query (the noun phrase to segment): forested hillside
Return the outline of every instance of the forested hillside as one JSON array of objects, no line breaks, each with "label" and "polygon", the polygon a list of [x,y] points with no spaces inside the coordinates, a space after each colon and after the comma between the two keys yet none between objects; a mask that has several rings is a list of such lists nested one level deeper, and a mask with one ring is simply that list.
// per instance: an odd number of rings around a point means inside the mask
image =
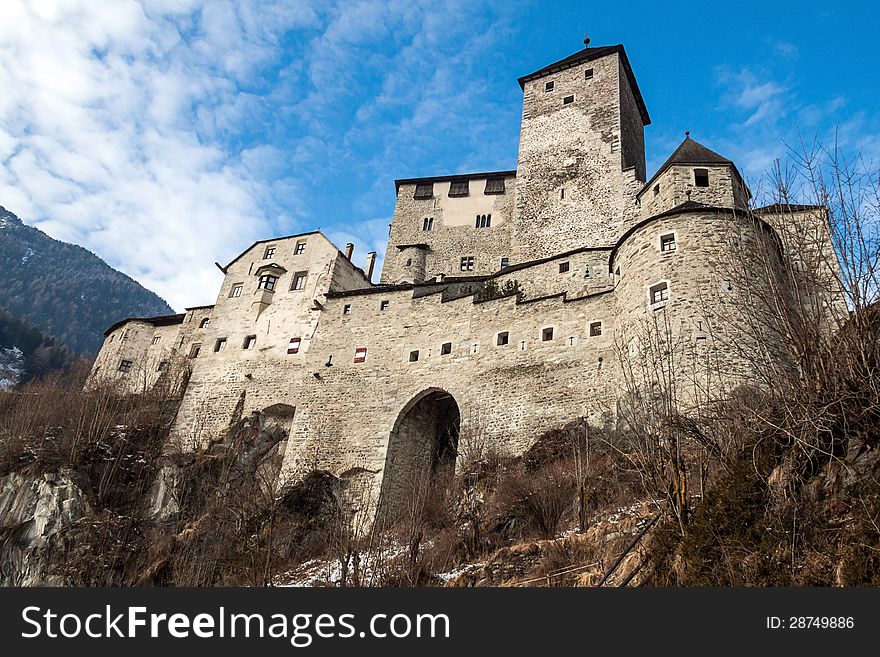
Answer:
[{"label": "forested hillside", "polygon": [[56,240],[35,228],[25,225],[17,216],[0,206],[0,291],[0,304],[13,316],[34,325],[48,335],[59,338],[74,352],[81,355],[93,354],[101,347],[103,330],[124,317],[172,314],[172,310],[165,301],[129,277],[111,267],[98,257],[84,248]]}]

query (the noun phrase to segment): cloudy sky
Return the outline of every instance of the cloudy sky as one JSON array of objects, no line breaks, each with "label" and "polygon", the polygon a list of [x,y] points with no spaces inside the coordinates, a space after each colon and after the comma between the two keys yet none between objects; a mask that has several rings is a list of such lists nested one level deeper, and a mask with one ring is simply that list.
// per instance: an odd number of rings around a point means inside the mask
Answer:
[{"label": "cloudy sky", "polygon": [[595,46],[624,42],[654,123],[647,130],[649,174],[670,154],[688,128],[696,139],[738,162],[751,183],[801,135],[829,140],[834,134],[847,150],[880,159],[877,11],[867,2],[616,3],[452,0],[383,0],[0,0],[0,204],[54,237],[83,245],[168,300],[175,308],[213,302],[220,277],[212,262],[226,263],[254,240],[320,228],[339,244],[353,241],[361,262],[368,249],[382,253],[394,202],[394,177],[515,168],[521,100],[516,78],[580,49],[584,28],[589,28]]}]

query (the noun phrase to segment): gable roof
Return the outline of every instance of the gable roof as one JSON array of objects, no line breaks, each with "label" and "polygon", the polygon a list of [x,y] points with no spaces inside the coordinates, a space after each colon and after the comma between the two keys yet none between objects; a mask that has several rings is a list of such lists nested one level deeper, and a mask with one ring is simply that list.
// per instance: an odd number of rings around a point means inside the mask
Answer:
[{"label": "gable roof", "polygon": [[162,326],[166,326],[178,324],[182,324],[186,314],[175,314],[173,315],[168,315],[149,317],[136,317],[126,318],[119,321],[110,326],[104,333],[105,337],[117,329],[129,322],[143,322],[157,327]]},{"label": "gable roof", "polygon": [[681,143],[645,185],[639,193],[643,193],[665,170],[674,165],[692,165],[697,166],[701,165],[730,166],[739,180],[744,184],[738,170],[732,161],[694,140],[692,140],[687,132],[685,138]]},{"label": "gable roof", "polygon": [[285,236],[266,239],[256,241],[248,247],[232,260],[225,267],[216,262],[215,265],[226,275],[228,268],[236,262],[252,249],[260,244],[283,241],[289,239],[303,237],[316,234],[321,236],[329,243],[335,247],[335,245],[325,236],[319,231],[311,231],[302,233]]},{"label": "gable roof", "polygon": [[587,47],[565,58],[518,79],[520,85],[523,90],[525,83],[543,76],[570,68],[585,62],[601,58],[616,53],[618,54],[639,109],[644,125],[650,125],[651,121],[645,104],[624,48],[622,44],[597,47]]}]

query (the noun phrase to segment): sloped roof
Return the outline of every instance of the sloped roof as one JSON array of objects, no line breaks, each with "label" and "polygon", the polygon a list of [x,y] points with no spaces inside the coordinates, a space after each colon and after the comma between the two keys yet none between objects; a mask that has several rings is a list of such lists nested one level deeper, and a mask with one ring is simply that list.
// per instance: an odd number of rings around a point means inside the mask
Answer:
[{"label": "sloped roof", "polygon": [[183,323],[186,314],[169,315],[149,317],[132,317],[121,320],[115,323],[104,332],[105,337],[118,328],[129,322],[140,321],[156,326],[168,326]]},{"label": "sloped roof", "polygon": [[623,45],[617,43],[616,45],[596,47],[587,47],[565,58],[518,79],[520,86],[524,89],[525,83],[543,76],[570,68],[587,61],[598,59],[614,53],[618,54],[639,109],[644,125],[649,125],[651,121],[645,104],[631,67]]},{"label": "sloped roof", "polygon": [[686,132],[686,137],[676,149],[645,185],[640,193],[644,192],[665,170],[674,165],[687,165],[730,166],[739,180],[743,182],[738,170],[732,161],[694,140]]}]

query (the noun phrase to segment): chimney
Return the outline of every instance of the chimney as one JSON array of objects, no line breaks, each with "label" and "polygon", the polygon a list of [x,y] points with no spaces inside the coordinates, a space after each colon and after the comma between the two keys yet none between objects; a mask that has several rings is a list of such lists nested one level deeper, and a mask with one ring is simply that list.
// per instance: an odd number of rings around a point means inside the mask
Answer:
[{"label": "chimney", "polygon": [[376,257],[376,252],[369,252],[366,257],[365,266],[365,270],[366,278],[370,281],[372,280],[373,270],[375,265]]},{"label": "chimney", "polygon": [[344,254],[347,259],[350,260],[352,256],[354,248],[354,244],[352,243],[346,243],[345,248]]}]

